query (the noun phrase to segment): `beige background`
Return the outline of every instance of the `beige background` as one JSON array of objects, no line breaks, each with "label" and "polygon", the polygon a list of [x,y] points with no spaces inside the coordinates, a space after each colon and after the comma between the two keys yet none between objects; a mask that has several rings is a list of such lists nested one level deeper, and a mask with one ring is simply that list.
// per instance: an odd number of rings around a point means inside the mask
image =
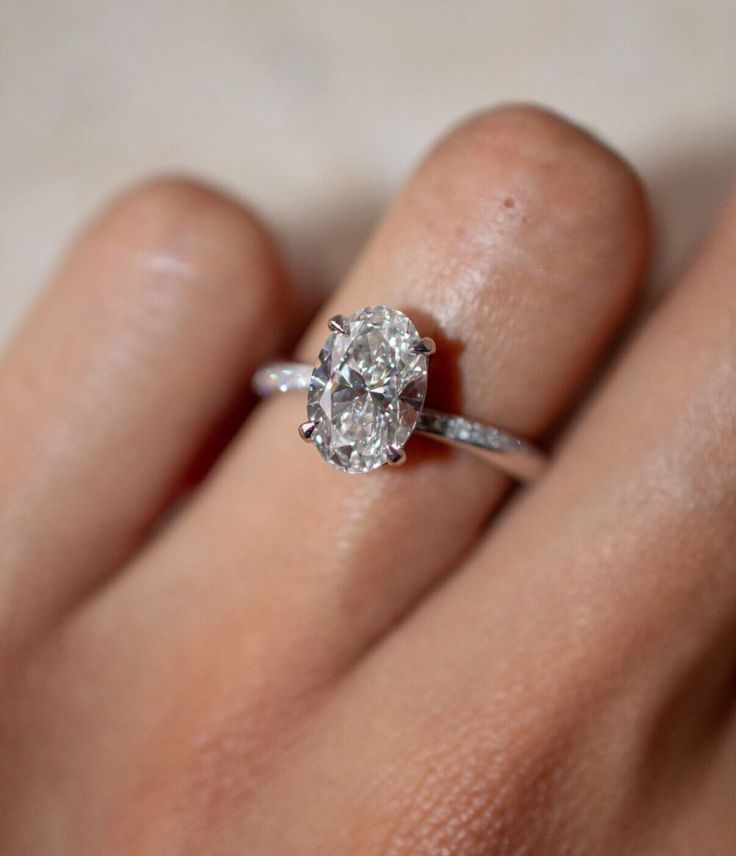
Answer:
[{"label": "beige background", "polygon": [[317,2],[224,0],[2,0],[0,10],[0,341],[37,290],[71,230],[109,193],[132,179],[160,170],[187,170],[220,182],[251,200],[275,224],[292,263],[310,287],[325,286],[337,279],[396,184],[433,137],[461,115],[500,100],[532,99],[561,109],[606,137],[633,161],[652,188],[663,252],[654,279],[666,283],[706,224],[736,169],[736,3],[732,0],[619,0],[615,2],[420,0]]}]

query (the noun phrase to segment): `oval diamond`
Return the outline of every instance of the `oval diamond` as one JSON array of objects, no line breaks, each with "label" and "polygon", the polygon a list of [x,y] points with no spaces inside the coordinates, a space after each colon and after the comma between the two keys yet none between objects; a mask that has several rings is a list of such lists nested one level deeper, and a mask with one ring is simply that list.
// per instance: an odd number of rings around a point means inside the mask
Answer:
[{"label": "oval diamond", "polygon": [[368,472],[387,463],[396,450],[402,448],[412,434],[424,404],[427,384],[428,356],[414,350],[421,340],[414,325],[404,313],[391,308],[379,306],[363,308],[342,321],[342,330],[331,333],[320,352],[318,364],[312,374],[307,395],[307,418],[316,424],[311,437],[323,458],[336,469],[351,473]]}]

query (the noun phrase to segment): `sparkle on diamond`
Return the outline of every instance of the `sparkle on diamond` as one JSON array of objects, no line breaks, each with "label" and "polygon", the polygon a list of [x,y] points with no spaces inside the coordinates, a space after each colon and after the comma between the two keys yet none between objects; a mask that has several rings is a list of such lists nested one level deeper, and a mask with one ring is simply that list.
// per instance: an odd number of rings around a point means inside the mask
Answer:
[{"label": "sparkle on diamond", "polygon": [[423,406],[426,392],[428,359],[425,354],[412,354],[410,348],[420,340],[417,330],[407,316],[397,310],[381,306],[360,310],[347,318],[345,333],[333,332],[325,342],[309,384],[307,410],[308,419],[317,423],[312,439],[323,458],[336,468],[348,472],[367,472],[387,463],[389,447],[401,448],[411,435]]}]

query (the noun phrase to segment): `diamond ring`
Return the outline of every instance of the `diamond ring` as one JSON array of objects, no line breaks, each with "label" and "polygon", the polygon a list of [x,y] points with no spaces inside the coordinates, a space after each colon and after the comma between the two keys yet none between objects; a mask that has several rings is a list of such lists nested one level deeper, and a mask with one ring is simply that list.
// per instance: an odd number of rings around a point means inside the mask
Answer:
[{"label": "diamond ring", "polygon": [[528,481],[538,476],[545,464],[544,455],[528,442],[496,427],[466,418],[429,409],[424,406],[430,359],[436,349],[433,339],[420,336],[414,324],[404,313],[387,306],[365,307],[349,316],[335,315],[328,323],[330,333],[320,353],[316,367],[299,363],[279,362],[264,366],[253,377],[253,388],[262,397],[278,392],[307,391],[307,420],[297,427],[302,439],[313,444],[325,461],[337,470],[349,473],[366,473],[386,464],[396,466],[406,462],[405,445],[414,432],[476,453],[516,479]]}]

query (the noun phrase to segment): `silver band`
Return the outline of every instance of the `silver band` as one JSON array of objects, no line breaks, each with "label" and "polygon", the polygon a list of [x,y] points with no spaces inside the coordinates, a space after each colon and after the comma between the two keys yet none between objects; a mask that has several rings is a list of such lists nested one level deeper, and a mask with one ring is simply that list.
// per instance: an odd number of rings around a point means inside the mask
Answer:
[{"label": "silver band", "polygon": [[[531,444],[496,427],[458,416],[424,408],[419,417],[415,431],[451,446],[461,447],[474,453],[514,478],[523,481],[531,481],[539,476],[546,464],[545,456]],[[255,392],[261,396],[266,397],[272,394],[307,390],[313,370],[311,365],[291,362],[276,362],[263,367],[254,374],[252,384]]]}]

